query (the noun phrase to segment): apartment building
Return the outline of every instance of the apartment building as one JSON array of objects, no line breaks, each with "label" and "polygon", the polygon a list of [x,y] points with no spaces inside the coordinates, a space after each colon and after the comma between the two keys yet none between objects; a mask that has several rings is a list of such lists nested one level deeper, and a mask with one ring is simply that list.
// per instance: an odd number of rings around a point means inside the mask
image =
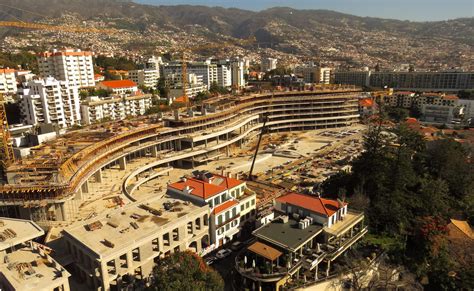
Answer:
[{"label": "apartment building", "polygon": [[155,69],[149,69],[145,68],[147,69],[134,70],[128,71],[128,75],[130,80],[141,86],[143,86],[147,88],[156,89],[158,84],[159,76],[159,70]]},{"label": "apartment building", "polygon": [[243,226],[246,222],[254,220],[256,213],[256,194],[247,188],[245,182],[230,177],[204,172],[195,171],[192,177],[183,178],[182,180],[168,185],[168,194],[182,198],[198,205],[209,205],[211,211],[209,228],[211,243],[218,247],[230,241],[239,234],[239,227]]},{"label": "apartment building", "polygon": [[231,63],[232,88],[237,89],[241,89],[246,87],[245,72],[245,63],[242,61],[238,60]]},{"label": "apartment building", "polygon": [[93,67],[92,52],[72,49],[65,49],[63,50],[55,50],[39,53],[37,57],[40,75],[44,78],[51,76],[57,79],[57,80],[68,81],[71,86],[76,86],[80,88],[91,87],[95,86],[94,72]]},{"label": "apartment building", "polygon": [[263,58],[261,61],[261,71],[266,72],[273,70],[277,68],[277,59],[271,58]]},{"label": "apartment building", "polygon": [[44,231],[35,223],[31,221],[1,217],[0,222],[0,289],[8,291],[52,290],[65,291],[70,291],[69,280],[70,274],[56,261],[50,255],[51,249],[43,245],[32,241],[44,235]]},{"label": "apartment building", "polygon": [[370,86],[370,79],[371,71],[367,70],[368,71],[336,71],[334,74],[334,83],[337,84],[350,85],[354,85],[362,87],[366,87]]},{"label": "apartment building", "polygon": [[[187,66],[187,74],[194,74],[202,77],[202,81],[208,90],[213,83],[218,83],[218,71],[217,64],[213,64],[209,61],[204,62],[189,62]],[[163,74],[166,79],[170,75],[176,75],[182,73],[182,67],[181,63],[172,63],[163,66]]]},{"label": "apartment building", "polygon": [[232,70],[230,65],[228,64],[218,64],[217,67],[217,83],[219,86],[227,88],[232,86]]},{"label": "apartment building", "polygon": [[71,267],[82,281],[86,283],[89,289],[96,290],[133,290],[133,279],[147,281],[152,272],[154,265],[162,258],[177,251],[191,250],[200,254],[209,244],[209,205],[197,205],[178,199],[160,196],[146,201],[133,203],[121,208],[106,215],[101,215],[88,220],[81,224],[67,228],[62,232],[66,251],[72,258]]},{"label": "apartment building", "polygon": [[425,93],[418,96],[417,105],[421,112],[422,116],[422,120],[427,122],[442,123],[452,123],[453,119],[458,111],[459,104],[459,100],[458,96],[433,93]]},{"label": "apartment building", "polygon": [[148,94],[140,94],[140,95],[120,97],[121,96],[105,97],[96,97],[98,96],[88,97],[85,101],[81,103],[81,111],[83,124],[87,125],[108,120],[122,120],[129,116],[137,116],[145,114],[146,110],[152,106],[152,95]]},{"label": "apartment building", "polygon": [[15,75],[15,71],[16,70],[7,68],[5,69],[0,69],[0,94],[15,94],[17,91],[17,83]]},{"label": "apartment building", "polygon": [[385,105],[393,107],[399,107],[409,109],[417,106],[417,96],[414,92],[406,91],[402,91],[398,92],[394,92],[393,94],[388,95],[384,95],[382,98]]},{"label": "apartment building", "polygon": [[332,70],[331,68],[314,66],[307,66],[305,67],[299,67],[295,68],[295,74],[300,75],[302,76],[305,83],[329,84],[330,84],[331,78],[331,74]]},{"label": "apartment building", "polygon": [[236,259],[236,269],[242,278],[246,287],[256,286],[256,289],[277,290],[291,279],[296,280],[315,281],[331,275],[331,264],[364,236],[367,232],[367,228],[364,224],[364,214],[362,213],[348,210],[348,204],[342,201],[295,193],[289,193],[276,199],[274,203],[275,218],[257,229],[252,233],[256,240],[245,251],[240,253]]},{"label": "apartment building", "polygon": [[334,73],[334,83],[339,84],[350,84],[360,86],[368,86],[380,88],[392,88],[397,90],[418,91],[446,91],[444,92],[474,89],[474,72],[382,72],[358,71],[340,72]]},{"label": "apartment building", "polygon": [[98,88],[106,90],[112,92],[113,94],[124,95],[128,95],[136,93],[138,90],[138,84],[131,80],[112,80],[110,81],[104,81],[98,84]]},{"label": "apartment building", "polygon": [[47,123],[55,124],[62,128],[66,128],[76,124],[80,124],[81,119],[80,110],[80,102],[78,90],[77,86],[72,86],[66,81],[59,81],[49,76],[48,78],[39,80],[33,80],[27,83],[20,96],[20,108],[24,124],[37,125]]}]

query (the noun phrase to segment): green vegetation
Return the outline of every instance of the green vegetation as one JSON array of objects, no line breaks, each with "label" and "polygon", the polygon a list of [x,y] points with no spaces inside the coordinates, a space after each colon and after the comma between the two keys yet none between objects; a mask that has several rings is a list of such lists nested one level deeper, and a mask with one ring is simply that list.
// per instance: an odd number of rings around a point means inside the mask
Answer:
[{"label": "green vegetation", "polygon": [[[456,260],[448,255],[447,242],[443,239],[450,217],[465,217],[472,224],[474,220],[474,169],[469,160],[473,153],[472,149],[449,139],[425,142],[421,135],[402,124],[390,129],[384,128],[381,123],[370,127],[365,137],[365,150],[352,164],[352,173],[341,172],[327,180],[322,186],[325,193],[348,193],[348,200],[358,208],[365,211],[368,219],[371,235],[365,237],[367,241],[387,251],[391,259],[395,262],[404,264],[420,278],[428,278],[428,290],[451,290],[467,288],[466,281],[459,279],[469,275],[470,266]],[[455,272],[458,276],[449,276]]]},{"label": "green vegetation", "polygon": [[104,89],[98,89],[92,88],[90,89],[84,89],[80,91],[79,95],[82,100],[89,96],[110,97],[110,92]]},{"label": "green vegetation", "polygon": [[122,57],[114,58],[102,56],[99,56],[95,58],[95,65],[99,67],[101,67],[107,70],[113,69],[118,70],[133,70],[138,68],[137,64],[134,62],[126,58]]},{"label": "green vegetation", "polygon": [[148,290],[158,290],[162,291],[173,290],[217,290],[224,290],[224,282],[220,275],[217,272],[206,265],[202,258],[192,252],[187,251],[183,252],[176,252],[162,260],[159,261],[153,272],[153,280],[152,287],[148,288]]},{"label": "green vegetation", "polygon": [[36,58],[36,55],[32,54],[33,53],[26,52],[14,53],[0,52],[0,67],[4,67],[4,68],[8,67],[18,69],[19,64],[22,69],[29,70],[36,74],[38,73],[38,66]]}]

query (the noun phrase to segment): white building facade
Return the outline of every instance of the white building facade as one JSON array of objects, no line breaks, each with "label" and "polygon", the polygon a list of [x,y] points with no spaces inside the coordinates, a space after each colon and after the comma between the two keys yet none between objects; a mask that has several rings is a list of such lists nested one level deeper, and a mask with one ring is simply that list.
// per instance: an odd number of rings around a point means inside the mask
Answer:
[{"label": "white building facade", "polygon": [[15,94],[17,91],[17,85],[15,75],[15,71],[14,69],[10,69],[6,68],[8,69],[0,69],[0,93],[3,94]]},{"label": "white building facade", "polygon": [[56,124],[62,128],[66,128],[76,124],[80,124],[81,119],[80,110],[80,102],[78,90],[77,86],[71,86],[67,81],[59,81],[51,77],[44,79],[31,81],[27,83],[22,95],[20,97],[20,107],[24,124],[36,125],[44,123]]},{"label": "white building facade", "polygon": [[243,61],[236,61],[231,63],[232,77],[232,88],[237,89],[241,89],[246,87],[245,72],[245,65]]},{"label": "white building facade", "polygon": [[40,75],[44,78],[51,76],[57,79],[57,80],[68,81],[71,86],[76,86],[80,88],[95,87],[94,71],[93,67],[92,52],[69,49],[57,50],[49,51],[38,54],[38,64]]},{"label": "white building facade", "polygon": [[86,101],[81,104],[81,111],[83,123],[87,125],[109,120],[122,120],[129,116],[137,116],[145,114],[146,110],[152,106],[152,95],[146,94],[147,95],[142,95],[122,97],[111,97],[103,98],[95,96],[93,97],[89,97]]}]

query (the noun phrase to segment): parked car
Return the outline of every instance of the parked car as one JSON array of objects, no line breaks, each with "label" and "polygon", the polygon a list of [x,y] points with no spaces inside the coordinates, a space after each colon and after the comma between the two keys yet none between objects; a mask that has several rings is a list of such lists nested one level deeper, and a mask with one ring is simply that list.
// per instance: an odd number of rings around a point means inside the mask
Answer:
[{"label": "parked car", "polygon": [[208,265],[212,265],[217,259],[217,257],[213,256],[205,258],[205,263]]},{"label": "parked car", "polygon": [[228,249],[221,249],[223,250],[219,250],[216,254],[216,257],[220,259],[226,258],[228,256],[232,253],[232,250]]},{"label": "parked car", "polygon": [[243,243],[239,241],[235,241],[237,242],[232,243],[231,248],[232,250],[236,251],[242,248],[243,247]]}]

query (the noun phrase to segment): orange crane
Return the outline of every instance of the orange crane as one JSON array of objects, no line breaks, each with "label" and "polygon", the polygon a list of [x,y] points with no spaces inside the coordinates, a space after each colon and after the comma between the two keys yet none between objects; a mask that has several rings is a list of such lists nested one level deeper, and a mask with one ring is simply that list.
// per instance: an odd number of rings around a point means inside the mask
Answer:
[{"label": "orange crane", "polygon": [[12,145],[10,140],[10,136],[4,103],[3,94],[0,94],[0,126],[1,142],[2,144],[0,150],[1,165],[3,170],[4,170],[15,161]]}]

